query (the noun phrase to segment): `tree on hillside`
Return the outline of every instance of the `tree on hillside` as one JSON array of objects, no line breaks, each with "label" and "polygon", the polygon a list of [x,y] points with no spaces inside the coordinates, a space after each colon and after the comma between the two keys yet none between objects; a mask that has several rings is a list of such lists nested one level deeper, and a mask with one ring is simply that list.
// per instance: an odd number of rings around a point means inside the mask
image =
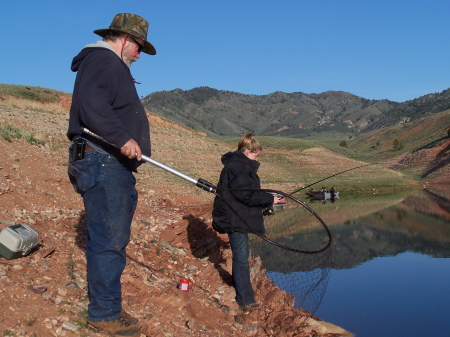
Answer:
[{"label": "tree on hillside", "polygon": [[399,140],[396,137],[393,142],[393,146],[394,150],[400,150],[404,148],[404,144]]}]

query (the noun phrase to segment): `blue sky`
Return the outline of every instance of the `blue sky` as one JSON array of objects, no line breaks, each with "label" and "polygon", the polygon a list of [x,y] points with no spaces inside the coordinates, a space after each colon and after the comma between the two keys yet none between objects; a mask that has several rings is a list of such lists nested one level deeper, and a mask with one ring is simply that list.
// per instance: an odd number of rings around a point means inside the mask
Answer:
[{"label": "blue sky", "polygon": [[92,31],[101,28],[107,28],[115,14],[122,12],[136,13],[147,19],[150,24],[148,39],[156,48],[157,56],[142,54],[141,59],[131,66],[132,75],[141,83],[137,87],[140,97],[154,92],[179,88],[186,90],[201,86],[250,94],[262,95],[277,91],[288,92],[319,93],[330,90],[341,90],[369,99],[386,99],[401,102],[450,88],[450,32],[449,25],[450,1],[440,0],[253,0],[193,0],[189,1],[161,0],[108,1],[32,0],[0,1],[0,28],[3,34],[2,41],[0,83],[36,86],[71,92],[75,75],[70,69],[71,60],[82,47],[99,39]]}]

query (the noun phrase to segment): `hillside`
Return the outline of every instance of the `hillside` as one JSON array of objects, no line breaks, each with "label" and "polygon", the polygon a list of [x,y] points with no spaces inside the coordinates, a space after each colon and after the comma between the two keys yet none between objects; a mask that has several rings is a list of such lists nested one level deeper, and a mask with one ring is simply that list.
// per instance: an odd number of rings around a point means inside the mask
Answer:
[{"label": "hillside", "polygon": [[141,100],[148,110],[190,128],[204,132],[213,137],[239,136],[250,131],[259,135],[317,139],[333,133],[337,136],[344,135],[358,135],[365,132],[427,117],[450,108],[450,90],[424,96],[417,99],[401,103],[384,100],[369,100],[346,92],[330,91],[318,94],[306,94],[299,92],[290,93],[276,92],[266,95],[250,95],[204,87],[184,91],[180,89],[152,93]]},{"label": "hillside", "polygon": [[425,118],[424,117],[397,125],[383,128],[368,132],[349,141],[348,145],[348,149],[358,153],[357,158],[383,158],[384,160],[395,158],[397,163],[391,167],[416,176],[426,182],[432,182],[435,184],[448,184],[450,175],[450,138],[449,134],[450,122],[450,109],[442,112],[437,113]]}]

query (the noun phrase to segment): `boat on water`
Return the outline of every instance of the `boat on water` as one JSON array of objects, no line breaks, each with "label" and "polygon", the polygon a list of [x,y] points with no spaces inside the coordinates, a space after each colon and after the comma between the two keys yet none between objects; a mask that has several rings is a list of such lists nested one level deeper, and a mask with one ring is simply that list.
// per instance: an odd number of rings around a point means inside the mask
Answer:
[{"label": "boat on water", "polygon": [[315,200],[332,200],[339,199],[339,191],[335,191],[334,188],[332,188],[328,190],[324,188],[320,190],[318,190],[312,189],[307,192],[308,195]]}]

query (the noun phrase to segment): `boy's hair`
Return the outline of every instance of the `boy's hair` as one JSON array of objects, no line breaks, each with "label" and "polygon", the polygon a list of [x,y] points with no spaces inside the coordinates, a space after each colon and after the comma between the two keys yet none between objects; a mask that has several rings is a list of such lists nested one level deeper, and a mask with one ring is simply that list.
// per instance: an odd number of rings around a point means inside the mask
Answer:
[{"label": "boy's hair", "polygon": [[262,147],[259,141],[254,138],[252,133],[249,133],[244,136],[241,139],[238,145],[238,151],[244,152],[248,150],[253,153],[257,152],[262,151]]}]

